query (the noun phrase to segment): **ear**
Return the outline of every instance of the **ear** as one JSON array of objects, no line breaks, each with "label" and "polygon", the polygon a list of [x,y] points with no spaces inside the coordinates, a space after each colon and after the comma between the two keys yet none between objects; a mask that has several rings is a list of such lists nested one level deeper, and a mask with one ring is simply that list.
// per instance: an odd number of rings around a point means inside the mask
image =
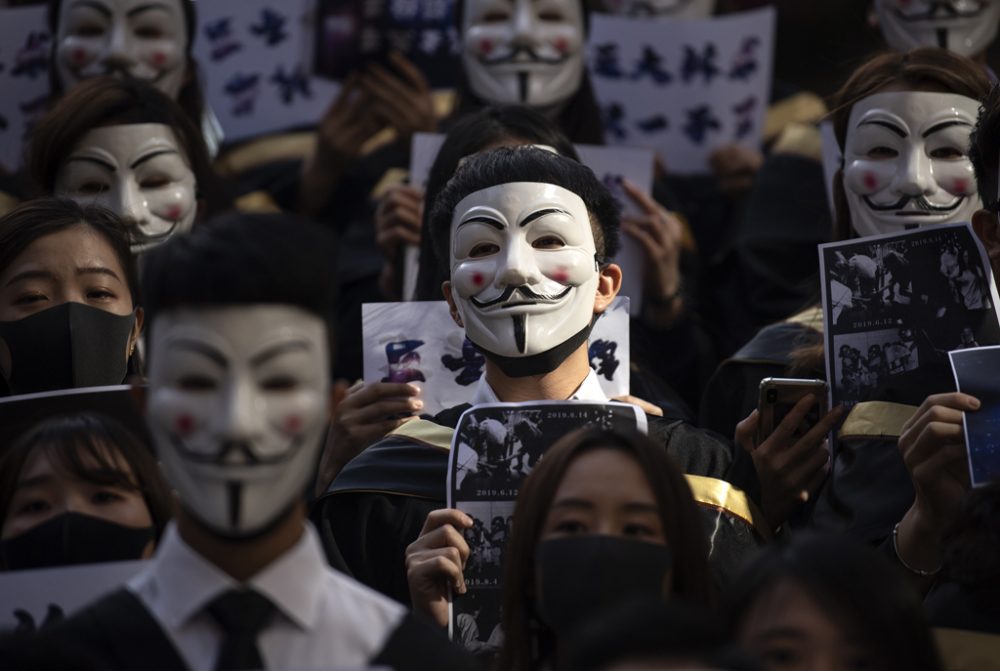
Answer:
[{"label": "ear", "polygon": [[973,214],[972,221],[973,229],[985,248],[991,261],[995,265],[1000,263],[1000,217],[996,214],[985,209],[980,209]]},{"label": "ear", "polygon": [[608,308],[621,289],[622,281],[622,270],[617,264],[609,263],[605,267],[601,268],[599,280],[597,287],[594,306],[594,314],[601,314]]},{"label": "ear", "polygon": [[449,306],[450,313],[452,318],[458,326],[464,328],[464,324],[454,301],[450,281],[444,281],[442,284],[442,289],[445,299]]},{"label": "ear", "polygon": [[128,357],[131,357],[139,341],[144,323],[144,311],[142,307],[137,307],[135,310],[135,321],[128,342]]}]

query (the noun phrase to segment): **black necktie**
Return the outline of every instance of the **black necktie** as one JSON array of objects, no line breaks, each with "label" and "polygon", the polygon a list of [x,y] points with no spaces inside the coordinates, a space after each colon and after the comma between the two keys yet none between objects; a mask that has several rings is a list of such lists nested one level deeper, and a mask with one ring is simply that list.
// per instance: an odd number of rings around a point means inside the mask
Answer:
[{"label": "black necktie", "polygon": [[215,671],[243,671],[264,669],[264,664],[257,643],[257,636],[269,622],[275,607],[266,597],[250,589],[240,590],[234,589],[221,594],[208,605],[207,610],[216,620],[222,629],[224,636],[215,667]]}]

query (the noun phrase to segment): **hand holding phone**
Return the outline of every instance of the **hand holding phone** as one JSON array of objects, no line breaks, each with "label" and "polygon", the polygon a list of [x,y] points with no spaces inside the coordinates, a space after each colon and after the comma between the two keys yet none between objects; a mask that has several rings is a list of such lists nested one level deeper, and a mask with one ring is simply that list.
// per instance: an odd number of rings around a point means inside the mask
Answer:
[{"label": "hand holding phone", "polygon": [[759,445],[766,440],[800,400],[811,394],[817,401],[808,411],[792,434],[793,438],[799,438],[807,433],[827,413],[827,383],[821,379],[777,378],[770,377],[762,380],[759,388],[758,407],[759,419],[757,427],[756,444]]}]

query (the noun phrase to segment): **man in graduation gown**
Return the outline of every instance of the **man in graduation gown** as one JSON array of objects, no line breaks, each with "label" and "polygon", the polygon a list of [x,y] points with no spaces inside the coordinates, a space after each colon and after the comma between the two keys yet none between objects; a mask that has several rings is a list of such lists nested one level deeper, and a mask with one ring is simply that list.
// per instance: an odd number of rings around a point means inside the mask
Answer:
[{"label": "man in graduation gown", "polygon": [[[450,259],[450,280],[442,286],[455,320],[487,358],[485,373],[469,402],[473,403],[560,400],[608,401],[589,365],[587,341],[594,320],[610,305],[621,285],[621,268],[607,260],[617,251],[619,218],[616,202],[588,168],[540,147],[502,148],[468,158],[436,200],[431,217],[431,232],[440,259]],[[314,506],[313,519],[318,525],[331,562],[369,585],[400,600],[408,600],[404,555],[407,545],[417,538],[428,512],[445,506],[447,456],[452,433],[467,404],[445,410],[431,419],[408,422],[349,462]],[[707,527],[714,540],[716,569],[722,576],[758,538],[751,504],[741,489],[756,482],[748,459],[726,441],[673,418],[652,418],[649,429],[688,474],[696,497],[704,506]]]},{"label": "man in graduation gown", "polygon": [[42,644],[70,650],[99,669],[320,669],[383,666],[399,670],[476,668],[437,631],[412,617],[402,606],[328,567],[316,532],[306,519],[305,488],[311,482],[330,411],[329,374],[333,276],[326,234],[310,225],[280,216],[229,215],[156,249],[146,260],[143,291],[150,330],[147,417],[159,459],[180,502],[176,521],[168,527],[149,566],[126,585],[41,636]]}]

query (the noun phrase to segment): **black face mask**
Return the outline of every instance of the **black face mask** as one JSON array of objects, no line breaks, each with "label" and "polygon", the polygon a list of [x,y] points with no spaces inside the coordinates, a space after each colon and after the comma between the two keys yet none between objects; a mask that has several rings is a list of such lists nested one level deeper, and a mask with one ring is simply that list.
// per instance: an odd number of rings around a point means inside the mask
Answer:
[{"label": "black face mask", "polygon": [[669,549],[664,545],[614,536],[588,534],[542,541],[536,549],[536,574],[537,578],[536,605],[540,618],[559,636],[563,636],[588,619],[615,605],[637,598],[662,596],[672,567],[672,559]]},{"label": "black face mask", "polygon": [[138,528],[126,526],[88,515],[70,512],[56,516],[29,530],[0,542],[0,559],[7,570],[20,570],[56,566],[140,559],[144,549],[155,536],[153,527]]},{"label": "black face mask", "polygon": [[9,385],[13,394],[21,394],[61,389],[122,384],[127,373],[126,348],[136,319],[135,314],[118,315],[76,302],[68,302],[15,321],[0,322],[0,336],[6,343],[11,355]]}]

